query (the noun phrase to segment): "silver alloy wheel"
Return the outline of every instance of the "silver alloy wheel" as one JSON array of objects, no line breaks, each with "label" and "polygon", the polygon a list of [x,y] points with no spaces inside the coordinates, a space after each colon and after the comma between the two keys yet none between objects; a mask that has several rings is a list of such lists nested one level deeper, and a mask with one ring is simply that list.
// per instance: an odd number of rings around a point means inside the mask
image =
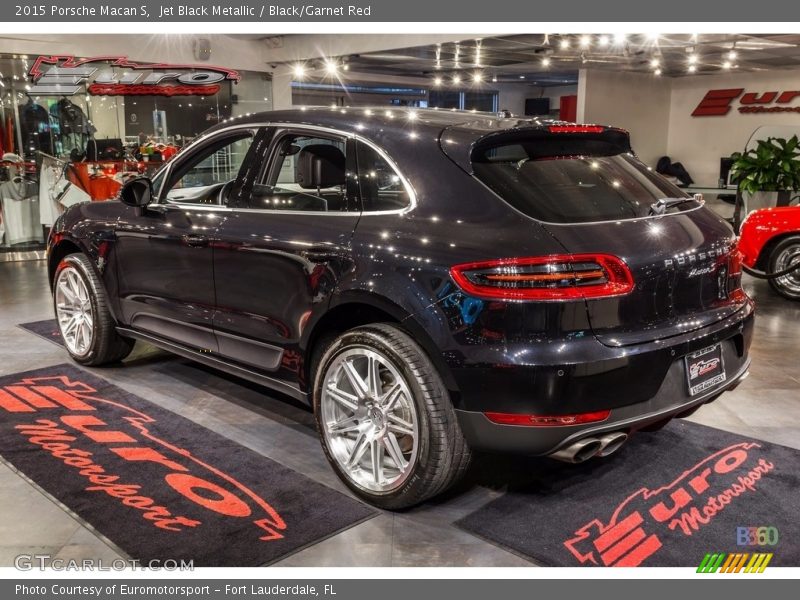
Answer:
[{"label": "silver alloy wheel", "polygon": [[[783,249],[776,259],[775,264],[775,272],[787,269],[794,264],[800,263],[800,244],[792,244]],[[798,270],[776,279],[776,283],[782,288],[795,295],[800,295],[800,268]]]},{"label": "silver alloy wheel", "polygon": [[331,454],[341,469],[356,486],[373,493],[385,494],[397,489],[407,480],[417,459],[419,438],[419,421],[416,407],[407,381],[387,357],[374,349],[363,347],[350,347],[335,357],[324,376],[320,407],[325,440]]},{"label": "silver alloy wheel", "polygon": [[90,295],[82,277],[74,266],[67,266],[59,274],[55,284],[55,303],[57,320],[63,340],[70,352],[77,356],[85,356],[91,349],[93,338],[93,327],[94,317]]}]

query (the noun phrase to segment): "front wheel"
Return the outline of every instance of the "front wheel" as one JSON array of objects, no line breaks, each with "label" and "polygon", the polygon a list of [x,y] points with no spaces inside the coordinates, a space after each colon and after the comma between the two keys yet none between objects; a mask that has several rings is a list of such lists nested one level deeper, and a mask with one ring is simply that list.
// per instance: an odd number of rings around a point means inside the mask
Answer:
[{"label": "front wheel", "polygon": [[92,268],[88,258],[82,254],[72,254],[65,257],[59,264],[55,273],[53,289],[54,310],[64,345],[72,358],[77,362],[84,365],[94,366],[123,360],[131,351],[135,341],[120,336],[116,330],[116,325],[108,307],[108,301],[102,284]]},{"label": "front wheel", "polygon": [[[781,271],[800,263],[800,236],[795,235],[781,240],[771,252],[769,260],[769,268],[772,273]],[[800,300],[800,267],[793,272],[778,278],[770,279],[769,282],[773,289],[781,295],[791,300]]]},{"label": "front wheel", "polygon": [[414,505],[447,489],[465,472],[470,460],[470,452],[459,426],[444,383],[420,346],[407,333],[391,324],[374,324],[353,329],[338,337],[321,356],[314,380],[314,400],[315,416],[326,457],[342,481],[360,497],[381,508],[400,509]]}]

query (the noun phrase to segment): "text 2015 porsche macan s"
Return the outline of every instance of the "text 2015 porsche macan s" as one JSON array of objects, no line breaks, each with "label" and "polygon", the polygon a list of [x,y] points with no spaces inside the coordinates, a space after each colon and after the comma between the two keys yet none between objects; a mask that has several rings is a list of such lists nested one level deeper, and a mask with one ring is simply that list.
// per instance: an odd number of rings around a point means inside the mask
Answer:
[{"label": "text 2015 porsche macan s", "polygon": [[121,201],[73,206],[55,225],[49,241],[49,265],[56,313],[69,354],[80,364],[95,365],[123,359],[139,339],[257,382],[313,405],[326,457],[343,481],[358,495],[386,509],[410,506],[445,490],[467,469],[473,449],[544,455],[575,462],[616,452],[631,433],[686,415],[733,387],[747,374],[754,306],[741,287],[740,261],[731,228],[712,212],[641,164],[632,153],[627,132],[612,128],[428,110],[381,108],[291,110],[235,119],[214,128],[184,150],[151,181],[135,179],[124,187]]}]

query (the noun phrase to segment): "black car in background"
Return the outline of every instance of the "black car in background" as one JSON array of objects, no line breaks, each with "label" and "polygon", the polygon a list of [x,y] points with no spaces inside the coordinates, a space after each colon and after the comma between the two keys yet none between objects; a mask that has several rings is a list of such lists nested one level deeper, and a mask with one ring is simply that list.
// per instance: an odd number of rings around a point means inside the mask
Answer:
[{"label": "black car in background", "polygon": [[152,180],[137,179],[124,186],[120,201],[75,205],[56,223],[49,240],[49,266],[57,318],[69,353],[79,364],[98,365],[123,359],[139,339],[267,386],[313,406],[324,451],[340,478],[359,496],[387,509],[410,506],[445,490],[467,469],[473,449],[547,455],[571,462],[612,454],[635,430],[656,428],[709,402],[747,376],[754,305],[741,289],[740,263],[732,231],[722,219],[639,162],[632,153],[627,133],[611,127],[498,117],[451,111],[337,107],[275,112],[228,120],[189,145]]}]

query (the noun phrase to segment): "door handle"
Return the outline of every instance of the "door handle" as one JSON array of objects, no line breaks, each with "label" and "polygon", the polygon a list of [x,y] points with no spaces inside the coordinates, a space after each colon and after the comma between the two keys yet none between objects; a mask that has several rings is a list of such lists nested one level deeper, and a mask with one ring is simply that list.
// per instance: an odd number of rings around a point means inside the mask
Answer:
[{"label": "door handle", "polygon": [[205,236],[201,235],[193,234],[187,234],[182,236],[182,240],[185,245],[192,247],[205,247],[209,245],[209,238]]}]

